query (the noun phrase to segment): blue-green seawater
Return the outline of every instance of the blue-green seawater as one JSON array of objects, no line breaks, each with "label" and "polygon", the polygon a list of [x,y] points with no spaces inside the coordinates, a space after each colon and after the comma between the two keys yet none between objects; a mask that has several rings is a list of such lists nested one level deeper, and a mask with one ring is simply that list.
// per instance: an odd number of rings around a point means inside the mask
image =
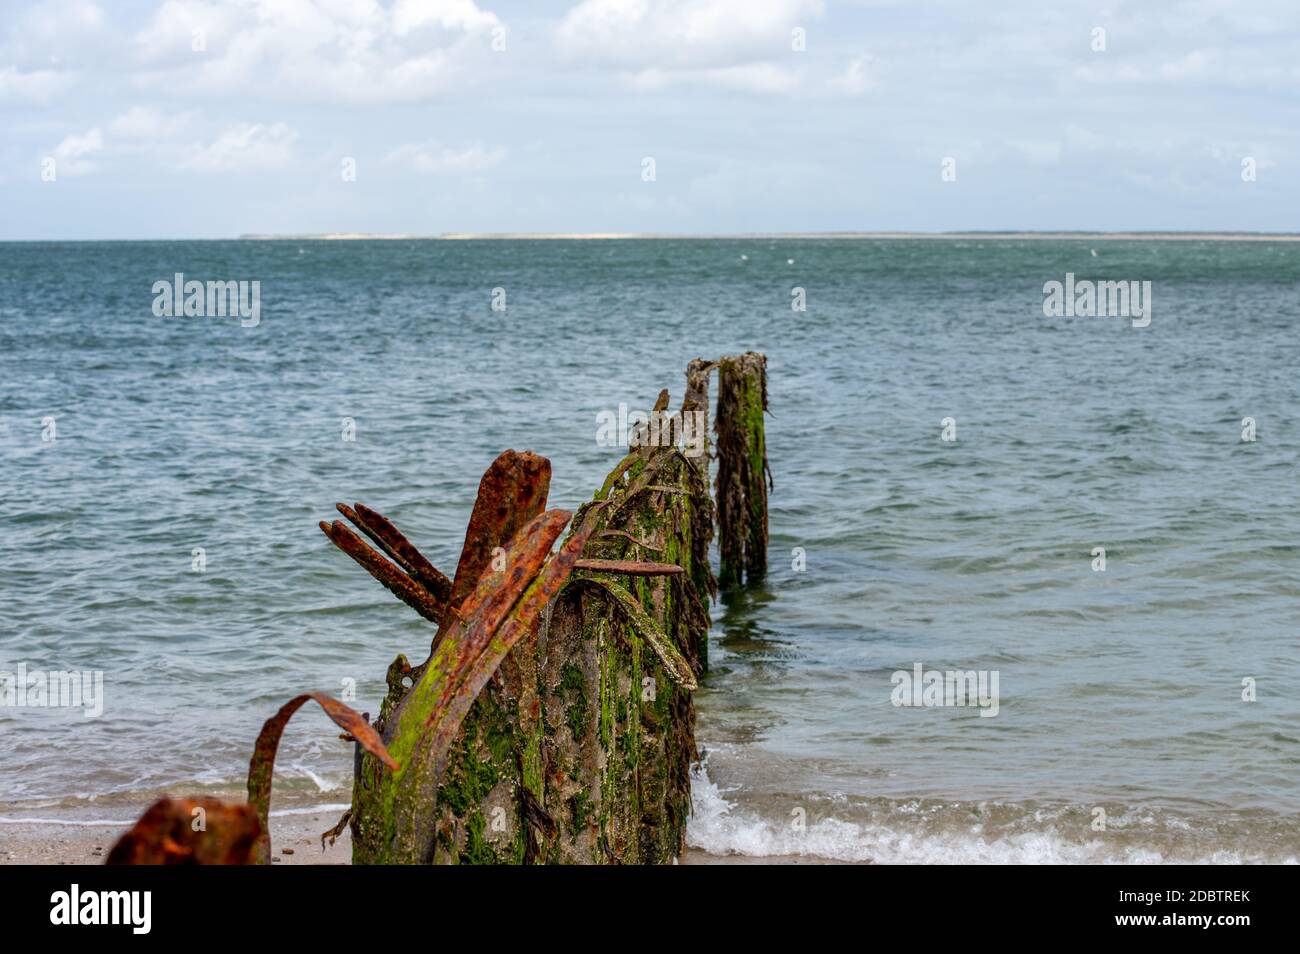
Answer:
[{"label": "blue-green seawater", "polygon": [[[106,695],[102,718],[73,709],[0,707],[0,817],[131,817],[160,792],[238,794],[260,723],[294,693],[357,682],[356,707],[376,712],[387,665],[399,651],[422,660],[433,631],[330,545],[315,526],[340,501],[362,501],[386,513],[444,570],[453,569],[479,476],[501,449],[532,449],[553,461],[552,504],[572,508],[588,498],[622,454],[595,441],[599,411],[650,407],[662,386],[679,402],[688,360],[761,349],[769,358],[768,450],[773,478],[769,578],[714,605],[711,672],[697,698],[701,769],[689,841],[705,851],[903,861],[1287,861],[1300,857],[1300,371],[1300,242],[1106,241],[1070,240],[899,240],[325,241],[0,244],[0,669],[102,670]],[[277,765],[277,806],[348,802],[352,753],[321,713],[304,711],[289,727]],[[1075,277],[1152,282],[1153,320],[1044,317],[1043,283]],[[261,319],[154,317],[152,285],[179,272],[188,278],[261,281]],[[893,672],[925,668],[998,671],[1000,711],[893,706]],[[792,311],[792,288],[806,289],[807,312]],[[942,440],[942,419],[954,418],[956,441]],[[505,289],[505,311],[492,310],[493,288]],[[343,418],[355,421],[355,442],[342,440]]]}]

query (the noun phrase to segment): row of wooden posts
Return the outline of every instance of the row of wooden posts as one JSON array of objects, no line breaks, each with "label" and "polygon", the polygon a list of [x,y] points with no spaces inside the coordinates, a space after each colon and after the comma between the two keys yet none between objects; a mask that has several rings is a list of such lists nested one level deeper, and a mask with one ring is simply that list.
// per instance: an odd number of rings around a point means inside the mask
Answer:
[{"label": "row of wooden posts", "polygon": [[[693,459],[675,445],[634,446],[577,513],[547,508],[551,462],[530,452],[504,451],[484,473],[454,575],[443,575],[386,517],[362,504],[337,506],[343,519],[320,524],[328,539],[436,628],[428,658],[415,665],[399,654],[387,671],[387,692],[374,723],[327,694],[296,696],[266,723],[254,747],[245,806],[206,799],[165,799],[155,804],[112,850],[108,863],[269,863],[271,855],[268,821],[274,758],[284,725],[305,702],[316,701],[356,746],[352,805],[328,838],[350,827],[354,863],[667,863],[682,854],[690,805],[690,767],[697,757],[693,695],[707,669],[711,602],[718,590],[760,578],[766,570],[768,471],[765,441],[766,358],[755,352],[689,364],[681,413],[708,416],[710,379],[717,370],[713,452]],[[715,523],[719,539],[719,576],[716,581],[709,560]],[[716,461],[714,495],[709,488],[709,459]],[[666,389],[655,410],[668,408]]]}]

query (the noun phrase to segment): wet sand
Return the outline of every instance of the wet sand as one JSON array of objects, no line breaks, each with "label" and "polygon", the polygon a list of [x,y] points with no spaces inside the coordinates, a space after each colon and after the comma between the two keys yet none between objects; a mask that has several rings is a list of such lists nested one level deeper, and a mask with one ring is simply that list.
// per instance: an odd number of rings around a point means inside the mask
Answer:
[{"label": "wet sand", "polygon": [[[101,864],[126,826],[118,824],[81,824],[44,822],[0,822],[0,865],[58,865]],[[333,845],[322,849],[320,834],[338,821],[336,813],[298,814],[272,817],[272,864],[303,865],[351,864],[351,837],[346,830]],[[687,864],[834,864],[841,863],[803,856],[753,857],[736,855],[720,856],[689,848],[680,862]]]},{"label": "wet sand", "polygon": [[[129,825],[111,824],[61,823],[43,821],[0,823],[0,865],[19,864],[101,864],[116,841]],[[349,864],[351,856],[350,840],[346,831],[333,846],[322,849],[319,835],[337,821],[338,814],[323,812],[319,814],[296,814],[271,818],[273,864]]]}]

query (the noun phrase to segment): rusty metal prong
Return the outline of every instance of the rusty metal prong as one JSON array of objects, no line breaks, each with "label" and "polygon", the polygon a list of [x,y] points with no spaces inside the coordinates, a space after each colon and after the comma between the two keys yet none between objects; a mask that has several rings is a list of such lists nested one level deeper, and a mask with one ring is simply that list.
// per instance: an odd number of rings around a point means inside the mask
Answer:
[{"label": "rusty metal prong", "polygon": [[351,523],[362,532],[381,550],[385,553],[409,575],[413,575],[414,571],[413,565],[395,548],[388,543],[375,527],[371,526],[357,511],[343,503],[336,503],[336,509]]},{"label": "rusty metal prong", "polygon": [[440,602],[448,602],[452,588],[452,581],[442,573],[382,514],[358,502],[355,506],[355,514],[363,522],[358,526],[401,565]]},{"label": "rusty metal prong", "polygon": [[513,537],[532,520],[545,510],[551,472],[550,461],[533,453],[508,450],[498,456],[483,474],[471,514],[448,602],[459,610],[473,593],[481,578],[491,565],[497,548],[508,548]]},{"label": "rusty metal prong", "polygon": [[382,557],[340,521],[335,520],[331,525],[321,521],[319,527],[335,545],[353,559],[396,596],[425,618],[436,623],[441,623],[446,614],[446,604],[436,600],[430,592],[395,565]]},{"label": "rusty metal prong", "polygon": [[498,583],[490,573],[483,576],[467,601],[460,607],[468,620],[456,638],[462,652],[450,675],[451,688],[430,714],[426,724],[433,729],[432,735],[425,737],[435,757],[434,778],[442,777],[450,748],[465,714],[512,646],[535,627],[546,606],[561,590],[591,533],[592,525],[585,523],[577,528],[553,556],[549,550],[573,514],[555,508],[537,516],[511,539],[508,545],[508,571]]},{"label": "rusty metal prong", "polygon": [[675,564],[670,564],[636,561],[583,558],[576,561],[574,569],[639,576],[672,576],[684,573],[684,568]]}]

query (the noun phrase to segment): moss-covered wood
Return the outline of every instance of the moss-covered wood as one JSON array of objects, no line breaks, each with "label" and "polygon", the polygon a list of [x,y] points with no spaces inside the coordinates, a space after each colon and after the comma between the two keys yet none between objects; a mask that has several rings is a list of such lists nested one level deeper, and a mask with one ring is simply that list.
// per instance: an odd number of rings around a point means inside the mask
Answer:
[{"label": "moss-covered wood", "polygon": [[696,757],[692,692],[702,671],[714,582],[708,561],[712,511],[706,480],[694,463],[673,447],[632,452],[615,470],[590,507],[599,507],[585,554],[596,558],[645,560],[678,565],[684,572],[673,576],[633,577],[576,571],[560,594],[542,631],[542,705],[546,811],[557,826],[545,860],[562,863],[669,863],[683,851],[690,800],[689,766]]},{"label": "moss-covered wood", "polygon": [[719,582],[725,588],[761,578],[766,573],[768,533],[767,497],[770,481],[766,450],[764,416],[768,406],[765,356],[754,351],[742,355],[721,358],[718,364],[718,399],[715,422],[718,470],[716,485],[720,561]]},{"label": "moss-covered wood", "polygon": [[689,768],[695,756],[692,690],[696,688],[709,622],[707,605],[715,585],[707,560],[712,527],[708,486],[698,468],[676,448],[656,448],[630,453],[573,523],[591,532],[582,553],[583,560],[624,560],[680,566],[681,574],[645,576],[578,570],[572,574],[534,635],[517,645],[465,720],[438,793],[439,822],[434,861],[457,863],[668,863],[682,851],[690,802]]},{"label": "moss-covered wood", "polygon": [[[392,771],[366,752],[359,755],[350,815],[355,863],[415,863],[511,860],[500,847],[489,842],[484,816],[495,822],[494,834],[504,831],[504,816],[492,810],[493,789],[513,775],[512,754],[518,722],[516,701],[501,690],[483,693],[512,648],[535,634],[537,623],[574,568],[590,529],[575,527],[557,554],[548,555],[572,515],[564,510],[547,510],[528,520],[528,515],[544,506],[549,466],[541,457],[506,452],[485,475],[465,543],[481,554],[462,559],[459,573],[480,574],[476,584],[441,612],[443,619],[428,660],[415,669],[401,656],[388,671],[388,692],[376,727],[399,768]],[[342,539],[339,528],[330,528],[331,539]]]},{"label": "moss-covered wood", "polygon": [[[392,771],[364,752],[359,756],[350,821],[357,863],[664,863],[681,854],[689,805],[689,766],[695,756],[692,690],[697,687],[709,622],[707,604],[715,588],[708,560],[713,515],[706,474],[676,447],[648,447],[631,452],[573,520],[560,552],[527,584],[536,564],[517,581],[486,568],[475,591],[443,608],[431,592],[412,591],[372,554],[349,553],[386,585],[443,619],[428,662],[414,668],[401,656],[389,667],[389,690],[375,726],[401,769]],[[545,504],[545,479],[517,477],[527,458],[502,456],[507,472],[485,475],[479,501],[511,502],[513,507],[488,507],[500,524],[485,531],[477,506],[465,545],[484,552]],[[548,548],[562,524],[559,511],[547,511],[514,536],[505,569]],[[504,632],[521,617],[531,622],[507,653],[493,637],[487,650],[478,650],[493,624],[479,622],[495,608]],[[495,674],[473,683],[465,674],[500,647]],[[449,699],[461,706],[454,734],[436,731],[451,724]],[[332,539],[352,545],[338,528],[326,528]]]}]

